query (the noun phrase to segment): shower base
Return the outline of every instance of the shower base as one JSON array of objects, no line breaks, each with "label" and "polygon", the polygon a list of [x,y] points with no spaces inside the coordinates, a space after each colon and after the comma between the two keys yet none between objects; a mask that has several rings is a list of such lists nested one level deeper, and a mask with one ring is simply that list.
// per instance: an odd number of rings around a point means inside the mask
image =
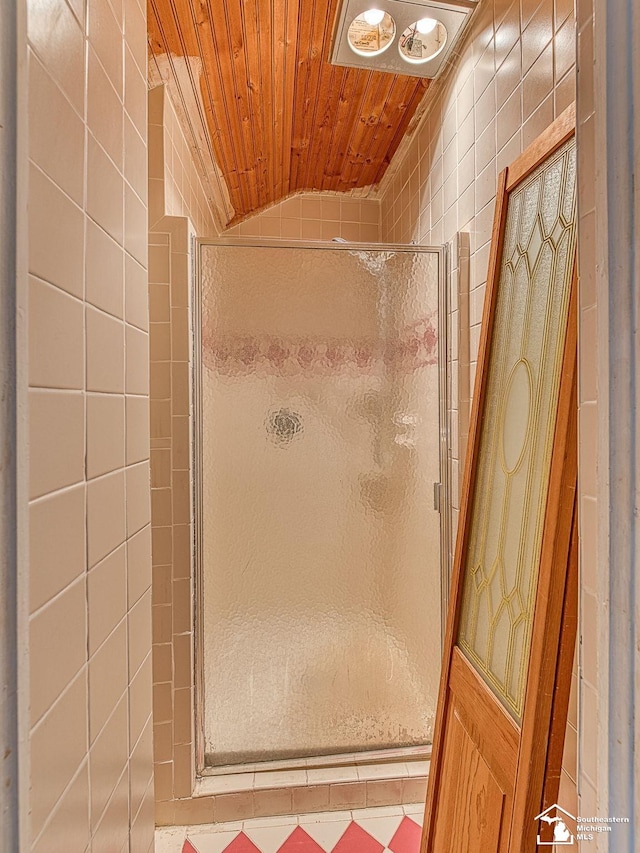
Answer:
[{"label": "shower base", "polygon": [[407,804],[425,801],[431,746],[419,746],[303,759],[267,762],[251,765],[205,768],[197,779],[193,797],[214,797],[215,822],[244,820],[250,817],[267,817],[304,812],[323,812]]}]

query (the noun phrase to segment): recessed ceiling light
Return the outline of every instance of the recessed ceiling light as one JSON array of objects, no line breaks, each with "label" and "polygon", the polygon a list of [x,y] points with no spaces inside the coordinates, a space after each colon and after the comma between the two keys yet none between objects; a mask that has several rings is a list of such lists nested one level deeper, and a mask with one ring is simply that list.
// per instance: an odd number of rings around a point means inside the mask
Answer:
[{"label": "recessed ceiling light", "polygon": [[[355,17],[348,28],[347,39],[351,50],[359,56],[364,57],[376,56],[386,51],[395,38],[396,28],[394,20],[387,12],[372,9]],[[371,23],[367,18],[368,13],[375,16],[376,23]]]},{"label": "recessed ceiling light", "polygon": [[419,33],[424,34],[428,34],[434,30],[437,25],[438,21],[434,18],[424,18],[417,21],[416,26]]},{"label": "recessed ceiling light", "polygon": [[402,59],[411,64],[420,65],[430,61],[442,53],[447,43],[448,36],[446,27],[439,21],[433,20],[434,26],[430,26],[422,31],[419,26],[429,19],[423,19],[412,24],[403,31],[399,39],[398,48]]},{"label": "recessed ceiling light", "polygon": [[366,22],[372,26],[379,24],[384,18],[385,12],[376,8],[372,8],[364,12],[363,16]]}]

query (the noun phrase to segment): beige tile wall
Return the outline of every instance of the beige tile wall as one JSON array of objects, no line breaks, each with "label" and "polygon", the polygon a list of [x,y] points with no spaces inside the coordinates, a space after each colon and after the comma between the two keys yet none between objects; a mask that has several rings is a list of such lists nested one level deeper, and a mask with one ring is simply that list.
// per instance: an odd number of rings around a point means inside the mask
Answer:
[{"label": "beige tile wall", "polygon": [[149,486],[146,127],[146,10],[139,0],[28,0],[29,143],[30,531],[30,630],[31,752],[30,849],[38,852],[146,853],[153,847],[153,799],[151,703],[151,584]]},{"label": "beige tile wall", "polygon": [[193,608],[191,477],[191,414],[189,249],[192,226],[186,217],[167,217],[159,221],[149,237],[151,396],[151,476],[153,595],[154,765],[156,785],[156,817],[159,824],[208,822],[214,818],[212,808],[203,816],[203,803],[190,801],[195,779],[194,741]]},{"label": "beige tile wall", "polygon": [[[457,231],[469,233],[470,273],[468,304],[463,304],[469,320],[469,387],[473,389],[498,174],[574,99],[575,85],[574,49],[575,26],[572,0],[483,0],[478,7],[457,57],[446,76],[432,85],[427,113],[400,158],[395,160],[381,187],[381,240],[392,242],[415,242],[425,245],[453,244]],[[456,424],[460,403],[454,382],[452,393],[454,447],[452,453],[452,495],[458,495],[464,460],[459,454]],[[459,333],[455,303],[452,318],[454,335]],[[458,518],[454,501],[454,523]]]},{"label": "beige tile wall", "polygon": [[198,179],[169,94],[163,85],[149,91],[149,166],[150,220],[149,249],[151,476],[153,605],[153,674],[155,809],[157,824],[209,822],[213,820],[212,801],[191,801],[195,772],[193,722],[193,611],[191,479],[191,408],[190,245],[192,236],[211,236],[214,221],[207,206],[203,213],[201,190],[184,195],[176,188]]},{"label": "beige tile wall", "polygon": [[[470,233],[470,278],[467,304],[452,305],[452,341],[459,333],[460,309],[468,308],[470,389],[474,382],[498,173],[510,163],[575,99],[575,48],[576,28],[573,0],[481,0],[457,57],[446,75],[430,89],[431,102],[410,143],[381,185],[381,240],[435,245],[453,242],[457,231]],[[574,805],[577,750],[575,684],[567,733],[562,793]],[[464,459],[456,449],[465,442],[456,426],[458,414],[465,404],[454,381],[452,388],[453,431],[452,452],[452,495],[458,495]],[[454,523],[457,516],[454,498]]]},{"label": "beige tile wall", "polygon": [[223,237],[258,237],[311,240],[330,240],[336,236],[349,241],[380,242],[380,202],[376,199],[357,198],[329,192],[317,192],[294,195],[226,230]]},{"label": "beige tile wall", "polygon": [[150,227],[163,216],[188,217],[199,237],[212,237],[217,235],[215,220],[190,148],[166,87],[162,85],[151,90],[149,101],[149,150],[151,154],[149,166],[149,193]]}]

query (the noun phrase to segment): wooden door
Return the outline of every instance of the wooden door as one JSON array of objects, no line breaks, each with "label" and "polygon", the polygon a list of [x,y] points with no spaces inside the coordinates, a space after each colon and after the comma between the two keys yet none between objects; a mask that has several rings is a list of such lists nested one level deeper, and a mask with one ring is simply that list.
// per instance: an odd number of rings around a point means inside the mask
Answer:
[{"label": "wooden door", "polygon": [[[561,756],[557,735],[567,720],[553,701],[559,659],[570,667],[570,655],[559,653],[573,523],[577,465],[576,428],[576,200],[575,111],[572,106],[500,176],[459,523],[421,853],[527,853],[536,849],[536,816],[542,810],[544,782]],[[550,746],[551,718],[556,736]]]}]

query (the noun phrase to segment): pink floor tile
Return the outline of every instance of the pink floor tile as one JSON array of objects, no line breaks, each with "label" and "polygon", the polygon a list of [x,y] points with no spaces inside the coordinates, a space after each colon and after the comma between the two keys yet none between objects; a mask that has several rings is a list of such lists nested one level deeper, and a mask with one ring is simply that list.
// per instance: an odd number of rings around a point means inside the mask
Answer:
[{"label": "pink floor tile", "polygon": [[279,853],[324,853],[323,849],[317,844],[302,827],[297,826],[289,836],[278,852]]},{"label": "pink floor tile", "polygon": [[258,847],[241,831],[231,843],[225,848],[224,853],[261,853]]},{"label": "pink floor tile", "polygon": [[384,846],[363,829],[358,823],[351,822],[345,832],[334,848],[332,853],[382,853]]},{"label": "pink floor tile", "polygon": [[243,831],[207,832],[205,828],[199,832],[192,827],[191,840],[184,841],[180,853],[419,853],[421,829],[416,821],[407,816],[389,813],[382,809],[372,809],[369,817],[364,810],[358,813],[357,820],[334,820],[337,814],[318,815],[318,820],[312,821],[307,820],[294,827],[291,823],[265,826],[247,821]]},{"label": "pink floor tile", "polygon": [[402,820],[397,830],[389,843],[389,849],[394,853],[418,853],[420,848],[421,832],[419,825],[406,815]]}]

